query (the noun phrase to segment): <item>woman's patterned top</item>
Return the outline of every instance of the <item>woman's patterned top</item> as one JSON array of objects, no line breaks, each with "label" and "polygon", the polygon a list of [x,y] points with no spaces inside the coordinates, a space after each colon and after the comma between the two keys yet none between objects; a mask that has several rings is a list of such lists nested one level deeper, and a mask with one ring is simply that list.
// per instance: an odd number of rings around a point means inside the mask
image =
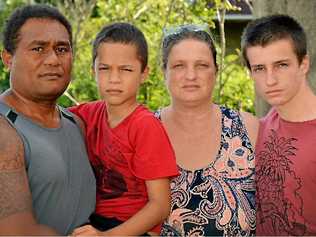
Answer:
[{"label": "woman's patterned top", "polygon": [[[255,163],[254,150],[252,146],[246,129],[238,112],[222,107],[221,106],[222,120],[222,126],[220,147],[217,155],[214,161],[206,167],[193,171],[186,170],[179,167],[180,175],[171,181],[171,193],[172,197],[171,206],[171,212],[169,218],[164,222],[161,232],[161,236],[250,236],[255,234],[256,221],[255,210],[255,190],[254,167]],[[160,111],[156,111],[155,115],[160,119]]]}]

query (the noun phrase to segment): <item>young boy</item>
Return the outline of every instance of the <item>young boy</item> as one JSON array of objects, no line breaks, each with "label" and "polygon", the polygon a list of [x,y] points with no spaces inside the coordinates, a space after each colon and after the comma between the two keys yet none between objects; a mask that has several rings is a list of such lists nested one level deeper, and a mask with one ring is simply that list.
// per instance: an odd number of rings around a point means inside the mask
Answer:
[{"label": "young boy", "polygon": [[90,161],[94,169],[97,181],[97,201],[95,213],[90,217],[91,225],[87,225],[75,230],[73,235],[114,235],[118,236],[131,235],[141,235],[151,231],[159,233],[159,224],[168,216],[170,208],[170,195],[169,178],[178,174],[174,153],[164,129],[159,121],[143,106],[137,103],[136,96],[140,85],[148,75],[147,59],[148,55],[147,43],[142,32],[134,26],[126,23],[115,23],[103,28],[96,37],[93,47],[93,67],[100,94],[103,100],[85,104],[83,104],[70,110],[80,116],[85,123],[86,129],[86,137]]},{"label": "young boy", "polygon": [[270,111],[260,122],[260,126],[256,149],[256,181],[257,191],[256,195],[257,215],[257,235],[271,235],[275,236],[294,235],[316,235],[316,206],[314,200],[316,185],[316,98],[308,84],[307,79],[310,63],[307,53],[306,38],[303,28],[291,17],[284,15],[274,15],[255,20],[246,27],[242,39],[242,48],[244,57],[251,74],[255,82],[256,90],[272,107]]}]

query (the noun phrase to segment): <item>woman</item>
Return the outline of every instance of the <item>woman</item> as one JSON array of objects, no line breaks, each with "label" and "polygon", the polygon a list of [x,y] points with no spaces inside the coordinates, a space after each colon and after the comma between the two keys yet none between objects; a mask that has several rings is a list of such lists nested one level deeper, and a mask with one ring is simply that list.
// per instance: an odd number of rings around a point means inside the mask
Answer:
[{"label": "woman", "polygon": [[258,124],[255,117],[247,113],[240,113],[212,103],[212,95],[217,71],[215,47],[210,34],[199,26],[191,25],[185,25],[174,29],[165,34],[162,47],[163,69],[168,89],[171,96],[171,105],[155,113],[163,122],[175,151],[177,162],[181,175],[173,179],[171,183],[172,195],[172,207],[170,216],[163,225],[161,234],[165,236],[176,235],[195,236],[246,236],[253,235],[255,231],[255,206],[254,199],[255,195],[254,172],[254,150]]}]

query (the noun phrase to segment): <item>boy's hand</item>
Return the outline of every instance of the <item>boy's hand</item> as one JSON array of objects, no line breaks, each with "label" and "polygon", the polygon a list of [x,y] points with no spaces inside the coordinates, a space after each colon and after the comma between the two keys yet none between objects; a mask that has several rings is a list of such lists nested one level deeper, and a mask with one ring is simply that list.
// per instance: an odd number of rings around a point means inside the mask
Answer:
[{"label": "boy's hand", "polygon": [[72,233],[71,236],[102,236],[102,232],[99,231],[92,226],[90,225],[86,225],[75,229]]}]

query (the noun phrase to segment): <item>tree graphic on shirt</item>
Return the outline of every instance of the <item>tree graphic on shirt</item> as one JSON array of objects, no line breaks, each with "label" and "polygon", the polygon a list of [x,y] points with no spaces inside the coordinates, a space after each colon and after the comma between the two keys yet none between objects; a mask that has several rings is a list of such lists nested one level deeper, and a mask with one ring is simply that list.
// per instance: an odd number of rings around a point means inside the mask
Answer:
[{"label": "tree graphic on shirt", "polygon": [[267,140],[264,143],[264,148],[257,156],[257,163],[258,167],[256,172],[257,186],[257,208],[259,224],[265,226],[269,229],[272,229],[275,235],[303,235],[305,231],[304,219],[302,215],[303,205],[302,199],[299,193],[301,186],[301,180],[296,175],[292,160],[296,158],[296,154],[297,148],[292,144],[298,140],[294,138],[277,137],[278,135],[275,131],[271,129],[271,133]]}]

